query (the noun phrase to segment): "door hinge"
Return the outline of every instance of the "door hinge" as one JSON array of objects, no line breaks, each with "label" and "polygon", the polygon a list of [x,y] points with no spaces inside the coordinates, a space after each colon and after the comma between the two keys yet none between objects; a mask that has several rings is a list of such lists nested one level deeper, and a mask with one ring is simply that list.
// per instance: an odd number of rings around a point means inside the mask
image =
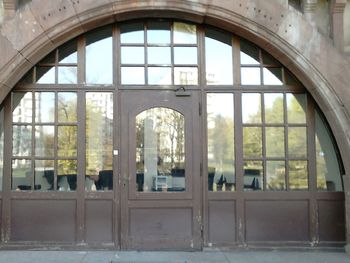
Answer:
[{"label": "door hinge", "polygon": [[202,114],[202,109],[200,101],[199,103],[199,116],[203,115]]},{"label": "door hinge", "polygon": [[203,165],[204,164],[200,163],[200,176],[204,175],[203,174]]}]

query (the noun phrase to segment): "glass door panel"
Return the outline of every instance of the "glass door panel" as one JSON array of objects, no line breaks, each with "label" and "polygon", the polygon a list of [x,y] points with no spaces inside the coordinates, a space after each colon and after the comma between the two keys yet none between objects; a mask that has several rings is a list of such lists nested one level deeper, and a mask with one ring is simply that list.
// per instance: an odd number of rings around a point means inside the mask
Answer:
[{"label": "glass door panel", "polygon": [[185,191],[185,142],[184,131],[185,125],[184,116],[179,112],[166,108],[158,107],[144,111],[136,116],[136,173],[137,191],[141,192],[164,191]]}]

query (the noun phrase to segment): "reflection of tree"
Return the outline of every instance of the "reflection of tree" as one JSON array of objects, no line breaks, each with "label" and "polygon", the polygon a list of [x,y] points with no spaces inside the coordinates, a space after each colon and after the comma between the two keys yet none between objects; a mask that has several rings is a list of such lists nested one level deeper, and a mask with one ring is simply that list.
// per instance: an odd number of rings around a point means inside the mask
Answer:
[{"label": "reflection of tree", "polygon": [[262,131],[260,127],[244,127],[243,130],[243,141],[244,153],[244,157],[261,157],[262,153]]},{"label": "reflection of tree", "polygon": [[[77,126],[75,125],[68,126],[68,125],[60,126],[58,128],[58,151],[57,155],[61,158],[70,157],[77,157]],[[65,93],[58,93],[58,122],[76,123],[77,117],[77,98],[75,93],[71,93],[66,95]],[[77,164],[77,160],[58,160],[58,175],[67,174],[76,174]]]},{"label": "reflection of tree", "polygon": [[208,151],[213,155],[211,161],[213,161],[215,165],[221,167],[222,173],[224,169],[225,170],[231,170],[224,167],[227,162],[231,167],[232,165],[234,153],[233,136],[233,121],[232,117],[224,117],[221,115],[211,116],[209,115],[208,117],[213,124],[213,128],[208,128],[208,140],[210,140],[209,144],[210,148]]},{"label": "reflection of tree", "polygon": [[162,169],[164,172],[169,173],[172,168],[184,168],[185,155],[184,116],[173,110],[165,108],[154,108],[143,112],[136,117],[136,127],[137,167],[138,172],[144,170],[144,158],[145,136],[151,136],[145,132],[145,122],[151,120],[153,124],[153,131],[156,135],[157,141],[157,149],[153,149],[157,152],[158,158],[158,168]]},{"label": "reflection of tree", "polygon": [[[113,156],[112,158],[113,142],[113,120],[107,117],[108,98],[105,96],[95,101],[87,99],[86,108],[86,114],[87,118],[86,127],[86,170],[88,175],[93,175],[102,170],[112,170]],[[104,105],[97,105],[99,101]],[[97,94],[97,96],[101,94]]]},{"label": "reflection of tree", "polygon": [[[262,157],[262,128],[252,125],[243,128],[243,138],[244,158],[258,157]],[[288,150],[289,156],[296,158],[305,159],[307,150],[306,131],[306,127],[292,127],[288,128]],[[284,131],[284,126],[277,126],[266,127],[265,131],[270,133],[266,135],[267,157],[271,157],[284,158],[285,146],[283,129]],[[286,165],[289,165],[289,182],[291,189],[305,189],[308,185],[308,175],[306,161],[291,161]],[[296,95],[290,94],[291,98],[288,102],[288,123],[305,123],[305,111],[301,105],[304,105],[304,95]],[[266,122],[273,124],[277,124],[282,122],[284,118],[283,98],[278,96],[274,101],[271,107],[265,108],[265,116]],[[284,181],[285,177],[285,169],[279,164],[274,167],[270,167],[267,171],[268,182],[271,189],[280,189],[281,185]],[[261,112],[260,106],[258,112],[249,116],[249,123],[254,123],[261,118]]]},{"label": "reflection of tree", "polygon": [[288,114],[288,122],[291,123],[305,123],[306,115],[305,116],[306,108],[306,95],[304,94],[288,94],[287,96],[288,106],[288,110],[287,108]]},{"label": "reflection of tree", "polygon": [[281,97],[277,97],[273,102],[272,107],[265,107],[265,111],[266,121],[269,123],[279,123],[283,122],[284,110],[283,106],[284,104],[282,95]]}]

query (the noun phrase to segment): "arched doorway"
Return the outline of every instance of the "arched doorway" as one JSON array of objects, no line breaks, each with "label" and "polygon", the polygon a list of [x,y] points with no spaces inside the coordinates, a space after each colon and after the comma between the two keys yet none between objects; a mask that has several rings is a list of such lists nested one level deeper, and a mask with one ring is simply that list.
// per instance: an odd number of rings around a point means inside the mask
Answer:
[{"label": "arched doorway", "polygon": [[[10,242],[87,243],[93,245],[115,245],[124,249],[199,249],[203,246],[223,246],[281,244],[320,245],[324,244],[343,245],[345,240],[343,187],[341,182],[342,166],[336,145],[324,119],[316,104],[297,79],[278,61],[259,47],[229,32],[203,25],[163,19],[115,23],[85,34],[61,46],[37,64],[15,88],[3,107],[5,119],[4,140],[6,158],[4,162],[4,189],[7,189],[10,206],[11,227],[8,235]],[[44,226],[47,230],[39,233],[38,229]]]}]

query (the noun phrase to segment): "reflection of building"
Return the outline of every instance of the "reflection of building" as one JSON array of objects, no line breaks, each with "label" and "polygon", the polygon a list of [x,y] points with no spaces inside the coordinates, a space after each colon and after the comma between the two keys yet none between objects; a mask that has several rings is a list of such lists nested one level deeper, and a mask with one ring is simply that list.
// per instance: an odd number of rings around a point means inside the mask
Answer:
[{"label": "reflection of building", "polygon": [[[107,243],[123,249],[200,249],[204,246],[223,247],[259,245],[343,246],[350,243],[349,196],[343,193],[349,191],[350,164],[346,162],[350,154],[349,132],[350,122],[349,82],[350,74],[348,53],[350,45],[350,2],[343,0],[321,1],[295,1],[279,0],[272,5],[270,1],[193,1],[189,0],[169,1],[154,0],[117,2],[93,1],[66,2],[67,6],[62,7],[62,1],[53,1],[48,6],[44,0],[30,1],[3,0],[6,9],[1,20],[0,57],[1,109],[4,113],[3,160],[3,187],[1,197],[1,244],[17,243],[22,244],[89,244],[104,247]],[[9,96],[12,90],[33,92],[50,90],[55,93],[65,91],[76,92],[78,100],[77,121],[55,122],[55,137],[59,126],[76,127],[77,139],[76,156],[53,157],[55,170],[64,161],[68,169],[76,171],[76,192],[33,193],[29,191],[13,193],[10,184],[14,170],[22,175],[33,174],[33,161],[51,159],[46,156],[37,157],[34,153],[38,133],[31,131],[30,145],[18,156],[24,136],[15,126],[36,125],[32,118],[33,104],[31,100],[23,99],[17,111],[11,112],[11,105],[16,99]],[[155,107],[175,109],[185,116],[185,151],[182,156],[186,167],[186,173],[168,169],[185,183],[186,190],[181,193],[143,193],[142,184],[144,179],[138,169],[145,157],[135,135],[135,118],[139,113]],[[107,78],[113,83],[86,85],[85,45],[86,35],[83,31],[100,40],[102,35],[114,39],[109,56],[114,62],[98,65],[112,74]],[[89,149],[96,152],[108,152],[114,180],[105,191],[93,193],[85,191],[84,182]],[[205,37],[209,30],[213,31],[212,38],[228,47],[232,74],[230,81],[217,85],[218,75],[206,71]],[[63,51],[72,36],[77,36],[77,63],[62,65],[58,56],[45,67],[53,69],[49,84],[35,83],[34,76],[38,76],[38,63],[57,47]],[[171,64],[153,65],[148,63],[147,50],[150,46],[171,48]],[[103,119],[90,124],[97,129],[93,136],[86,133],[86,96],[90,93],[97,93],[89,99],[96,107],[106,109],[96,114]],[[121,50],[123,46],[144,49],[145,59],[139,64],[121,64]],[[175,64],[172,51],[176,47],[197,49],[198,53],[194,64]],[[212,124],[206,114],[210,110],[221,115],[226,108],[231,110],[232,122],[211,133]],[[171,74],[166,86],[145,84],[150,82],[147,75],[152,67],[167,68]],[[168,34],[167,44],[147,42],[149,30]],[[272,122],[268,119],[275,104],[266,107],[270,94],[280,98],[276,106],[280,107]],[[231,104],[219,98],[214,109],[206,108],[211,93],[231,98]],[[100,30],[93,27],[101,25],[102,15],[104,21],[117,22]],[[60,81],[60,71],[66,67],[72,67],[67,76]],[[128,83],[123,83],[123,70],[141,74],[128,74]],[[131,40],[120,44],[121,34],[128,34]],[[149,21],[156,7],[156,16],[170,18]],[[184,96],[172,92],[180,86],[184,86]],[[247,63],[241,61],[241,51],[248,56]],[[102,154],[94,157],[97,163],[102,163]],[[28,184],[35,185],[34,177],[28,177]],[[27,72],[31,83],[27,79],[18,83]],[[36,232],[43,224],[48,231]],[[110,98],[104,99],[102,92],[109,92]],[[169,155],[164,154],[164,161],[171,162]],[[290,107],[290,96],[296,103]],[[259,110],[250,112],[251,105]],[[171,146],[169,140],[164,142],[165,146]],[[52,181],[58,186],[58,177]],[[101,174],[95,169],[94,177]],[[111,176],[111,171],[104,171],[106,175]],[[303,121],[298,120],[302,111]],[[18,118],[11,124],[11,117]]]}]

